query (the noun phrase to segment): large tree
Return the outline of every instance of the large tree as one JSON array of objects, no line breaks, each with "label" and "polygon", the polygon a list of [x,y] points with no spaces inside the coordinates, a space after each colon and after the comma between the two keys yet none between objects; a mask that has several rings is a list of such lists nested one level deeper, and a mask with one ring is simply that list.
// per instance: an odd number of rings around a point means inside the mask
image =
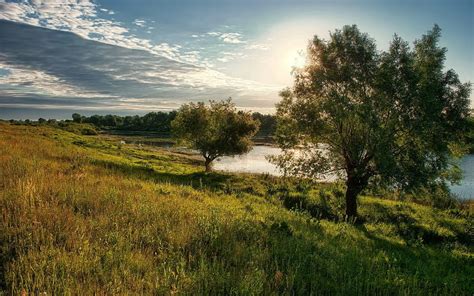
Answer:
[{"label": "large tree", "polygon": [[205,161],[206,173],[211,170],[212,161],[219,157],[229,155],[237,155],[249,152],[252,147],[252,143],[251,139],[259,129],[259,122],[253,119],[250,113],[237,110],[234,104],[229,99],[221,101],[211,101],[208,106],[202,102],[185,104],[181,106],[171,124],[174,135],[183,142],[193,149],[199,150]]},{"label": "large tree", "polygon": [[446,182],[450,175],[444,173],[449,169],[455,144],[461,138],[460,133],[468,115],[470,84],[460,82],[456,73],[452,70],[444,71],[444,65],[446,49],[439,46],[440,29],[437,25],[413,44],[413,49],[396,34],[386,52],[377,51],[374,40],[353,25],[331,33],[328,41],[315,36],[308,46],[306,66],[296,71],[294,86],[281,92],[282,100],[277,106],[278,127],[277,140],[285,153],[274,160],[286,173],[315,178],[321,178],[329,172],[338,172],[346,185],[346,216],[357,217],[357,196],[371,181],[398,190],[409,190],[429,184]]}]

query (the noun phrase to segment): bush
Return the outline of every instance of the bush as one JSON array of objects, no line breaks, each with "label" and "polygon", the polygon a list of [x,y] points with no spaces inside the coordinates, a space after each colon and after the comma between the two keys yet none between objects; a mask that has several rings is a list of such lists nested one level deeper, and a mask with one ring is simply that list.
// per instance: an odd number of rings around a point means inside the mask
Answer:
[{"label": "bush", "polygon": [[98,133],[96,129],[93,125],[89,124],[82,124],[70,122],[60,122],[59,125],[61,128],[69,132],[71,132],[80,135],[97,135]]}]

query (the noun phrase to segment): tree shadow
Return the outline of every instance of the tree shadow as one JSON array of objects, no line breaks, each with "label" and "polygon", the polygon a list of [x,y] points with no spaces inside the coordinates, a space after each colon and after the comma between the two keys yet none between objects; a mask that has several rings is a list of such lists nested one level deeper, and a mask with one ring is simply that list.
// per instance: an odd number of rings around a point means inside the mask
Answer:
[{"label": "tree shadow", "polygon": [[363,219],[372,223],[384,223],[394,225],[396,234],[405,240],[409,244],[415,244],[421,242],[425,244],[441,244],[457,242],[464,244],[470,244],[474,242],[472,236],[467,233],[461,232],[456,228],[454,224],[438,221],[435,216],[435,221],[455,234],[455,236],[445,235],[436,232],[431,229],[426,227],[419,221],[409,214],[413,214],[414,210],[410,208],[400,206],[400,210],[397,210],[397,205],[393,207],[387,207],[381,204],[375,203],[370,205],[369,215],[363,217]]},{"label": "tree shadow", "polygon": [[119,173],[128,177],[136,178],[142,180],[152,181],[158,183],[189,186],[195,189],[204,189],[214,191],[218,191],[226,193],[230,193],[229,184],[234,178],[234,176],[222,173],[214,172],[204,173],[206,172],[185,173],[181,174],[177,173],[163,172],[158,171],[151,167],[121,163],[105,160],[93,160],[91,164],[102,167],[110,171]]},{"label": "tree shadow", "polygon": [[[403,259],[404,262],[398,262],[407,270],[415,273],[419,272],[419,268],[426,266],[430,262],[435,261],[446,262],[450,262],[452,266],[446,266],[445,272],[449,272],[456,273],[460,271],[455,268],[465,265],[465,260],[460,256],[455,256],[446,249],[438,247],[437,243],[444,240],[435,235],[432,240],[428,239],[419,244],[400,244],[378,236],[376,234],[372,233],[363,225],[356,225],[355,227],[363,233],[369,239],[375,244],[376,249],[384,250],[390,253],[391,257],[395,258],[398,260]],[[419,226],[412,226],[416,233]],[[428,252],[427,248],[433,250]],[[466,272],[468,272],[468,268],[466,266]],[[432,270],[429,272],[437,272]]]},{"label": "tree shadow", "polygon": [[[293,229],[307,226],[296,223],[277,222],[266,228],[268,232],[271,256],[280,270],[285,273],[289,270],[295,270],[292,294],[310,294],[316,290],[320,294],[348,294],[347,285],[337,286],[337,280],[343,278],[357,278],[357,284],[353,282],[354,286],[351,293],[363,295],[369,292],[368,285],[380,292],[374,294],[395,295],[400,294],[400,289],[411,287],[425,289],[429,295],[446,289],[444,277],[451,278],[455,277],[456,283],[452,287],[469,290],[469,275],[472,269],[465,257],[455,255],[451,252],[436,246],[422,244],[418,245],[402,244],[379,236],[362,225],[354,225],[347,222],[347,227],[353,227],[368,240],[355,240],[351,244],[352,238],[350,234],[332,234],[326,226],[316,225],[310,229],[315,232],[319,240],[315,240],[305,236]],[[384,272],[388,273],[379,276],[385,278],[381,280],[374,272]],[[321,285],[315,284],[319,280],[326,283]],[[403,280],[414,280],[404,284]],[[294,269],[295,264],[298,268]],[[466,275],[461,277],[457,275]]]}]

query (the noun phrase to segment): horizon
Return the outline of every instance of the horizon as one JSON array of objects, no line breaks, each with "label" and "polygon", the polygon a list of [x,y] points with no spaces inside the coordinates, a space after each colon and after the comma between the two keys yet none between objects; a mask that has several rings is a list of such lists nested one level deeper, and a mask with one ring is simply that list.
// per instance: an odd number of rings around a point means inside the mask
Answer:
[{"label": "horizon", "polygon": [[[448,49],[445,68],[453,68],[459,75],[461,82],[474,81],[474,22],[472,1],[356,1],[243,1],[236,3],[229,1],[181,1],[177,3],[173,1],[61,1],[37,1],[0,2],[0,119],[70,118],[73,112],[89,116],[93,114],[142,115],[150,112],[175,110],[183,103],[232,97],[238,108],[268,114],[274,112],[274,106],[279,100],[278,91],[292,84],[291,69],[302,65],[307,42],[315,35],[328,39],[329,33],[346,25],[354,24],[375,39],[378,50],[385,50],[395,32],[411,44],[436,24],[442,28],[441,45]],[[474,105],[471,94],[471,110]]]}]

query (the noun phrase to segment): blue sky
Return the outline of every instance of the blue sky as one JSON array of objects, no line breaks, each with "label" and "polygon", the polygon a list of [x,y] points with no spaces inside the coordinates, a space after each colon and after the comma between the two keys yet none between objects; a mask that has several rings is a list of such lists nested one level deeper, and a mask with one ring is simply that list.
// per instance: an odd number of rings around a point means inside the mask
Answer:
[{"label": "blue sky", "polygon": [[301,64],[306,43],[316,34],[325,38],[332,31],[346,24],[356,24],[375,39],[380,50],[386,49],[395,32],[411,43],[437,23],[443,30],[442,45],[448,48],[446,67],[455,69],[463,81],[474,81],[474,1],[402,1],[318,1],[276,0],[244,1],[136,0],[132,1],[114,0],[60,0],[0,1],[0,118],[70,117],[71,112],[92,113],[142,114],[150,111],[175,109],[184,102],[232,97],[239,107],[264,112],[272,112],[279,99],[278,91],[292,83],[291,68]]}]

